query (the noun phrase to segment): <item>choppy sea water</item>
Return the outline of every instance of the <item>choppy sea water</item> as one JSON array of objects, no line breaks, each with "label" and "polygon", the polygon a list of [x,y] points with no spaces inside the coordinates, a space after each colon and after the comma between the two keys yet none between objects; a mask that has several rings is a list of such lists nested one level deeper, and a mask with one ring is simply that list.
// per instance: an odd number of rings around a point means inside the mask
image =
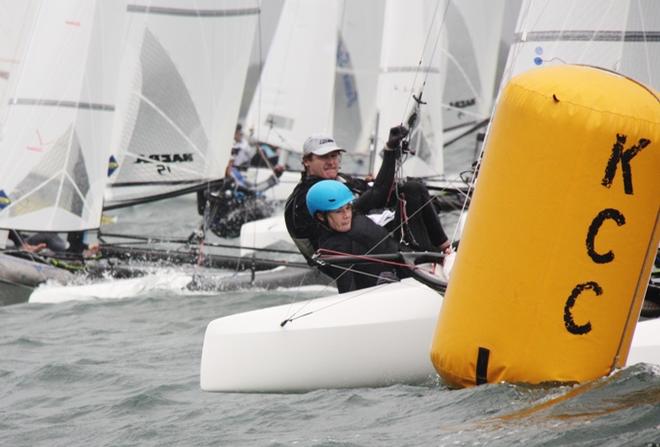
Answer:
[{"label": "choppy sea water", "polygon": [[522,445],[643,446],[660,445],[660,368],[642,364],[629,367],[591,384],[567,387],[532,387],[506,384],[488,385],[466,390],[449,390],[432,376],[426,384],[340,390],[321,390],[299,394],[221,394],[201,392],[199,388],[199,366],[204,331],[211,318],[291,301],[291,292],[248,291],[197,296],[171,293],[118,300],[70,301],[59,304],[21,304],[0,309],[0,446],[76,446],[80,445],[137,446],[185,445],[272,446],[383,446],[474,445],[501,446]]},{"label": "choppy sea water", "polygon": [[[0,308],[0,446],[413,446],[566,446],[660,446],[660,367],[640,364],[627,368],[595,382],[581,386],[537,387],[506,384],[487,385],[465,390],[450,390],[432,376],[422,385],[394,385],[390,387],[316,391],[298,394],[221,394],[202,392],[199,387],[199,366],[205,326],[214,318],[317,296],[323,292],[245,290],[238,292],[194,294],[183,288],[186,273],[174,268],[137,281],[64,289],[44,288],[57,304],[22,304]],[[198,221],[193,201],[179,200],[122,211],[112,231],[129,232],[148,231],[154,235],[187,236]]]}]

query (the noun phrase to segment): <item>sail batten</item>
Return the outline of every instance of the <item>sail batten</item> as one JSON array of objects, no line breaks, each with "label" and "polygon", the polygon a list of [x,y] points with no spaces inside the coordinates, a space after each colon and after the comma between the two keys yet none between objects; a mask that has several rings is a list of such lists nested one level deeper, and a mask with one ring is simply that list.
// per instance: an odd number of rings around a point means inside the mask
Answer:
[{"label": "sail batten", "polygon": [[163,7],[147,5],[127,5],[127,12],[137,13],[156,14],[178,16],[209,17],[230,17],[252,15],[258,15],[261,9],[258,8],[217,9],[201,9],[183,8]]},{"label": "sail batten", "polygon": [[656,31],[637,31],[615,30],[545,30],[541,31],[537,31],[515,32],[513,42],[534,42],[557,41],[616,41],[633,42],[660,41],[660,32]]},{"label": "sail batten", "polygon": [[8,104],[15,105],[29,105],[36,106],[34,105],[45,106],[62,107],[82,109],[104,111],[114,111],[115,107],[114,104],[109,104],[91,103],[75,101],[70,101],[55,99],[33,98],[11,98]]}]

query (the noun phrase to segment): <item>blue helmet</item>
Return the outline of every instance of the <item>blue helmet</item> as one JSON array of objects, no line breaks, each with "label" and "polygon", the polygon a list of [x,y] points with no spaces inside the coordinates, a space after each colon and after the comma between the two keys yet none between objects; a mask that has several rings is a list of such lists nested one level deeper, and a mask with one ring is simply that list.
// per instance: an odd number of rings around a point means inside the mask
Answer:
[{"label": "blue helmet", "polygon": [[338,209],[353,201],[354,197],[350,190],[341,182],[334,180],[323,180],[314,184],[309,190],[306,196],[306,202],[309,213],[313,216],[318,212],[324,212],[333,211]]}]

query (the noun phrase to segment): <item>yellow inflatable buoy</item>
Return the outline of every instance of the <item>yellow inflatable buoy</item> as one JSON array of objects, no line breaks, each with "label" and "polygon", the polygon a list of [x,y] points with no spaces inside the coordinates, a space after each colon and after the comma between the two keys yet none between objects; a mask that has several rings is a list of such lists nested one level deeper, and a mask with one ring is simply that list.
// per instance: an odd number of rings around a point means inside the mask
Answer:
[{"label": "yellow inflatable buoy", "polygon": [[436,370],[449,385],[466,386],[489,382],[583,382],[605,375],[624,365],[660,238],[659,214],[660,198],[660,102],[655,92],[624,76],[593,67],[565,65],[533,70],[512,79],[503,91],[492,122],[475,191],[450,282],[437,325],[431,355]]}]

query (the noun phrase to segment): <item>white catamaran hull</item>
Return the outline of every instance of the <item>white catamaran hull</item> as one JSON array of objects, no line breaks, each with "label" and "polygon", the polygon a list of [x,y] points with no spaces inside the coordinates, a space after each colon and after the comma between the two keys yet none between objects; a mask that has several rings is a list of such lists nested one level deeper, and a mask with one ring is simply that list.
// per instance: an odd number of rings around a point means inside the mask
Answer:
[{"label": "white catamaran hull", "polygon": [[240,241],[241,249],[240,256],[246,256],[253,253],[252,247],[257,248],[266,248],[279,243],[286,243],[295,248],[294,243],[287,231],[283,214],[280,214],[275,216],[246,223],[241,228]]},{"label": "white catamaran hull", "polygon": [[650,320],[640,321],[636,327],[626,365],[632,365],[638,363],[646,363],[660,365],[660,318],[656,318]]},{"label": "white catamaran hull", "polygon": [[[293,305],[285,305],[229,316],[212,321],[207,328],[202,355],[200,379],[202,390],[210,391],[270,392],[301,391],[322,388],[381,386],[396,383],[410,383],[421,382],[435,375],[429,356],[433,333],[442,299],[439,293],[411,279],[402,282],[318,299]],[[280,325],[296,311],[299,318]]]},{"label": "white catamaran hull", "polygon": [[[298,392],[324,388],[370,387],[401,383],[418,383],[436,375],[429,356],[431,342],[443,298],[439,293],[408,278],[398,283],[312,300],[303,304],[285,305],[219,318],[208,324],[203,347],[200,374],[201,388],[206,391],[242,392]],[[627,365],[643,362],[660,365],[660,319],[638,322]],[[280,325],[294,313],[301,317]]]}]

